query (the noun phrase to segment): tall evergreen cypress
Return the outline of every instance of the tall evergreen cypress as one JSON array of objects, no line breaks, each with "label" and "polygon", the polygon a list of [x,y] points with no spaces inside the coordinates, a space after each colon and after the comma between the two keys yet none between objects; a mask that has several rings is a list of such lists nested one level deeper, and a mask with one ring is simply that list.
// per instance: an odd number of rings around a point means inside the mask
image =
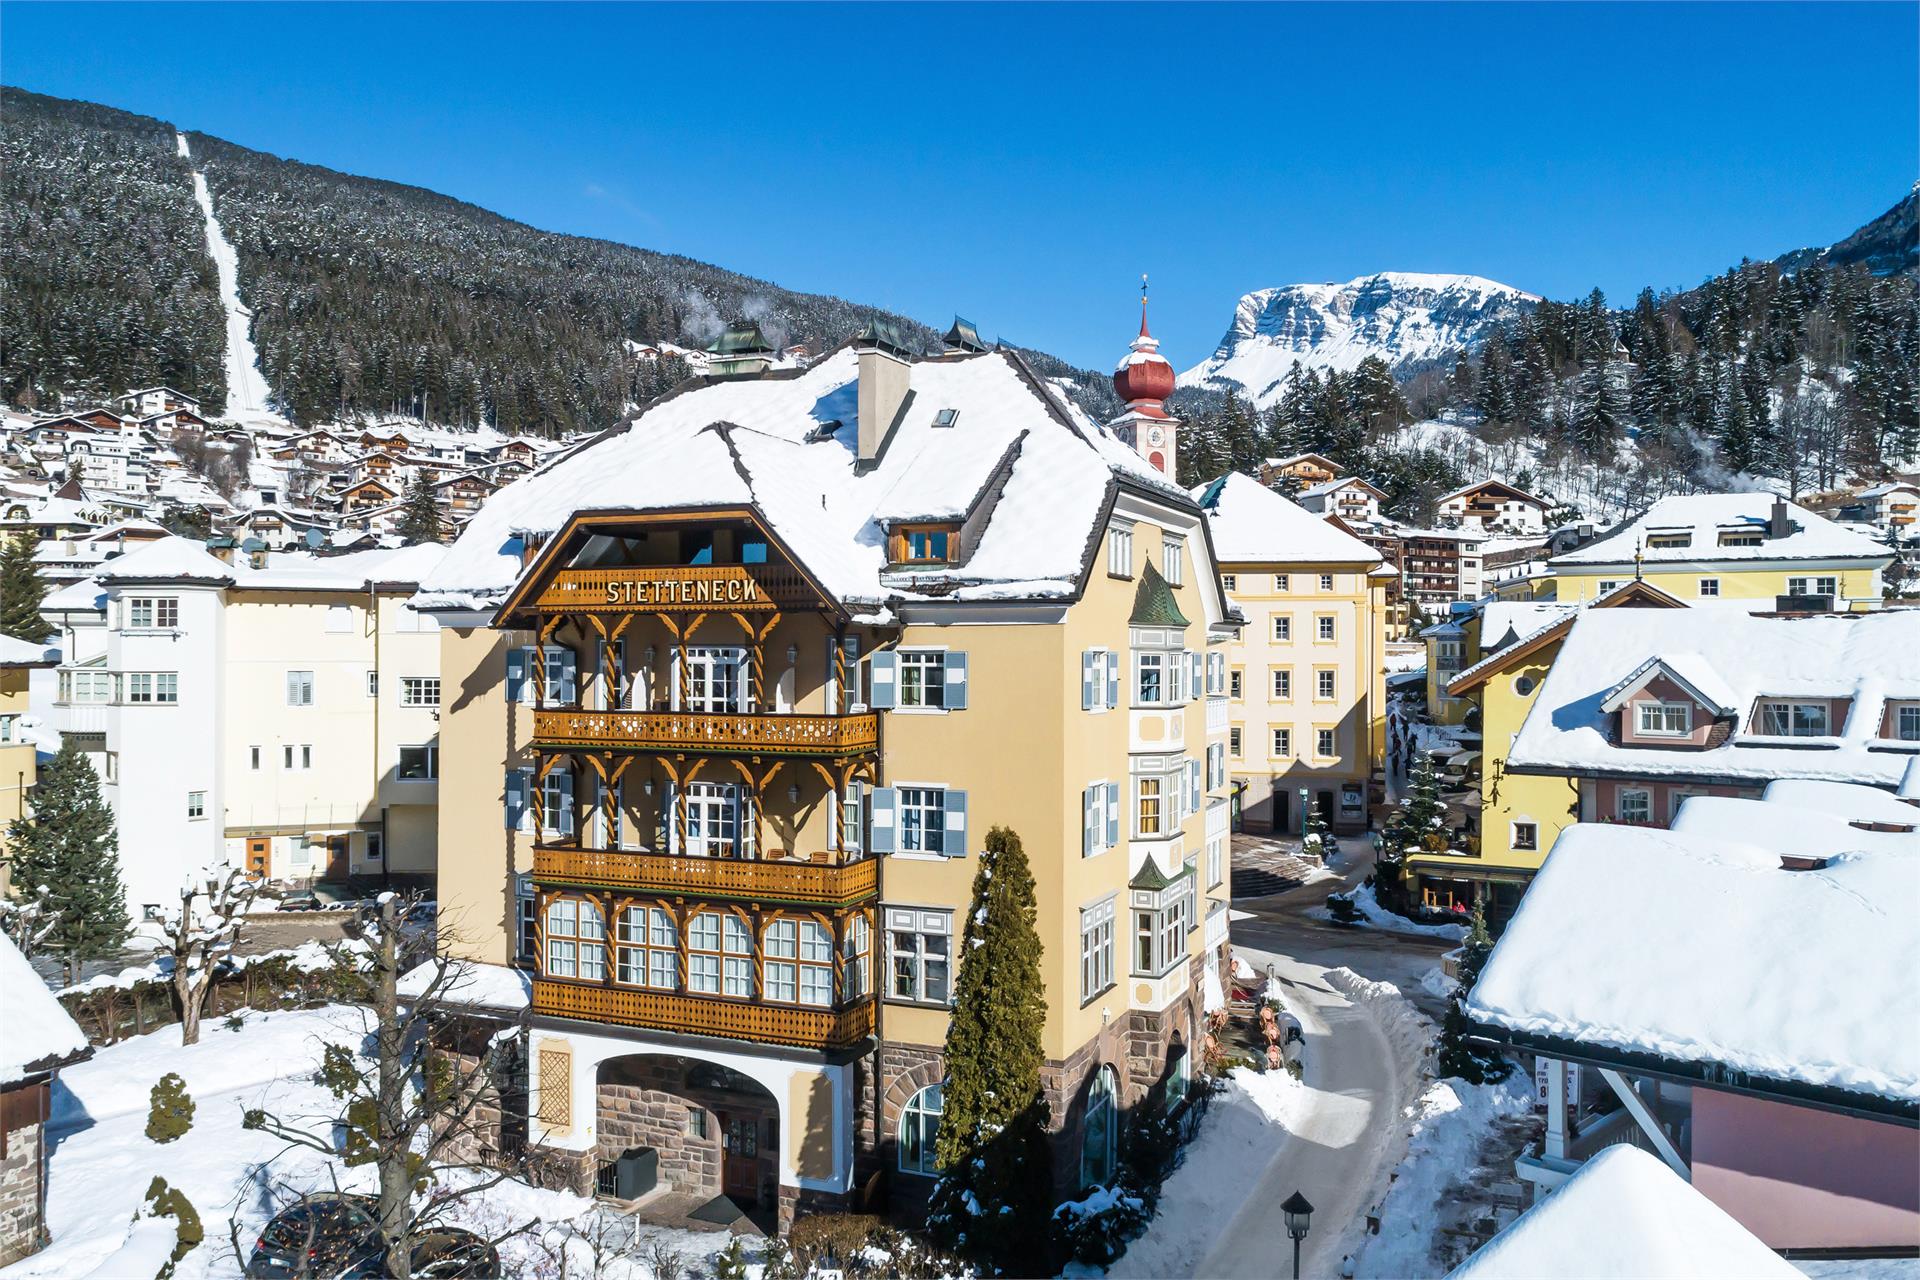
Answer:
[{"label": "tall evergreen cypress", "polygon": [[433,488],[426,471],[417,471],[406,493],[402,513],[396,529],[397,535],[409,544],[415,544],[440,541],[444,530]]},{"label": "tall evergreen cypress", "polygon": [[27,897],[44,893],[49,910],[58,913],[58,920],[40,948],[63,957],[69,982],[75,982],[82,962],[114,955],[125,939],[129,925],[117,853],[117,836],[113,815],[101,795],[98,775],[70,739],[43,768],[29,798],[32,812],[11,822],[6,832],[10,850],[7,860],[13,885]]},{"label": "tall evergreen cypress", "polygon": [[1040,967],[1043,946],[1038,935],[1034,880],[1018,834],[997,826],[987,835],[960,949],[955,1001],[944,1048],[946,1076],[936,1154],[943,1173],[930,1202],[929,1226],[940,1240],[990,1269],[1019,1274],[1051,1274],[1052,1161],[1048,1138],[1049,1108],[1039,1077],[1045,1056],[1041,1037],[1048,1007]]},{"label": "tall evergreen cypress", "polygon": [[0,634],[37,643],[48,640],[54,633],[39,610],[48,590],[33,559],[35,543],[24,531],[0,544]]}]

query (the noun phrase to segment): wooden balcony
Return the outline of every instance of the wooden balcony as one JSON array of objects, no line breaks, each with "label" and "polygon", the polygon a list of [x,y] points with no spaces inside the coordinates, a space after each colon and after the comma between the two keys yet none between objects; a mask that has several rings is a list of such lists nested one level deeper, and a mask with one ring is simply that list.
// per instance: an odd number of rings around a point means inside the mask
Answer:
[{"label": "wooden balcony", "polygon": [[842,757],[869,754],[878,748],[878,717],[873,712],[849,715],[717,713],[658,711],[599,711],[544,709],[535,712],[534,740],[537,745],[563,749],[602,749],[725,754]]},{"label": "wooden balcony", "polygon": [[540,612],[757,612],[817,608],[824,604],[819,594],[798,570],[785,565],[759,564],[595,568],[560,570],[531,606]]},{"label": "wooden balcony", "polygon": [[816,1049],[850,1047],[874,1034],[874,1000],[839,1009],[820,1009],[536,978],[533,983],[534,1014],[624,1025],[680,1034],[708,1036]]},{"label": "wooden balcony", "polygon": [[663,894],[727,898],[758,902],[850,906],[875,897],[878,889],[878,861],[872,858],[837,864],[825,861],[777,860],[683,856],[544,845],[535,849],[533,876],[541,884],[620,889]]}]

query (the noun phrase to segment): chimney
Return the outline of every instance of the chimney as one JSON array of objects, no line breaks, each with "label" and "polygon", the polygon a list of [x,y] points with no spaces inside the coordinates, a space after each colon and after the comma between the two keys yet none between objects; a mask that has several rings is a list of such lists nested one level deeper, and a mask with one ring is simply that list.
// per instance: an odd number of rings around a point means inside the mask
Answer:
[{"label": "chimney", "polygon": [[857,461],[866,468],[876,463],[894,425],[910,397],[911,358],[894,324],[875,318],[854,339],[853,348],[857,357]]},{"label": "chimney", "polygon": [[1786,538],[1792,531],[1792,524],[1789,517],[1788,505],[1784,499],[1776,496],[1771,509],[1768,534],[1772,538]]}]

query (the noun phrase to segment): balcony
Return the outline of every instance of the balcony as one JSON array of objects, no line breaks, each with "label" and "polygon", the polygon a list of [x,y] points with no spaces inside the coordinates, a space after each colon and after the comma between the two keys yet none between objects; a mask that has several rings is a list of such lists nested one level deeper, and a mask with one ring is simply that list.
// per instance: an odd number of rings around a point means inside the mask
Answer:
[{"label": "balcony", "polygon": [[878,717],[873,713],[847,715],[719,713],[656,711],[593,711],[556,709],[535,711],[534,740],[538,746],[566,749],[620,749],[663,752],[840,757],[868,754],[878,748]]},{"label": "balcony", "polygon": [[680,1034],[709,1036],[815,1049],[848,1047],[871,1037],[874,1029],[874,1002],[870,999],[842,1009],[820,1009],[789,1006],[536,978],[533,983],[533,1013],[541,1015],[624,1025]]},{"label": "balcony", "polygon": [[685,856],[542,845],[535,849],[533,876],[538,883],[731,898],[760,902],[850,906],[877,895],[878,862],[872,858],[835,864],[827,861],[771,860]]},{"label": "balcony", "polygon": [[532,605],[535,610],[557,612],[642,611],[647,612],[750,611],[818,608],[822,598],[798,570],[780,564],[629,567],[560,570]]}]

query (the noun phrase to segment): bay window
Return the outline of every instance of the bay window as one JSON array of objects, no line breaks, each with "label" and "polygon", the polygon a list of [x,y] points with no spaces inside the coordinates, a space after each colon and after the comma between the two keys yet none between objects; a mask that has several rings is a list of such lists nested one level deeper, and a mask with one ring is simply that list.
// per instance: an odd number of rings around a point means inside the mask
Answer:
[{"label": "bay window", "polygon": [[604,921],[598,904],[591,900],[560,898],[549,904],[546,923],[547,956],[546,973],[550,976],[602,981],[605,975]]}]

